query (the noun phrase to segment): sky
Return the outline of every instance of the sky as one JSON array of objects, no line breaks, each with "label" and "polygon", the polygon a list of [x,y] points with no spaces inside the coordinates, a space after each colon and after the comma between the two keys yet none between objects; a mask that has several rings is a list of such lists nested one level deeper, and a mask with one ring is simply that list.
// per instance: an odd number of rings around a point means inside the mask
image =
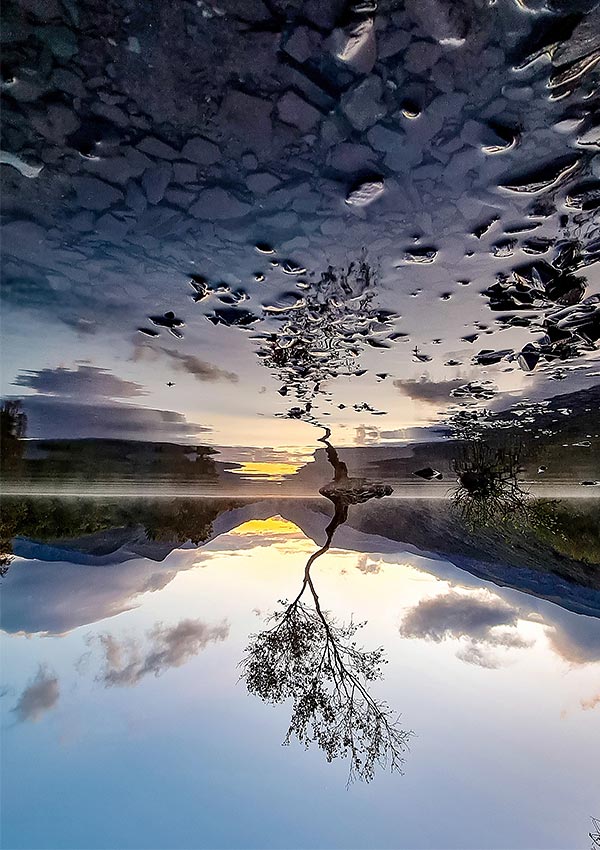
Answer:
[{"label": "sky", "polygon": [[[246,519],[240,514],[238,524],[202,548],[175,550],[162,564],[137,559],[118,566],[125,581],[115,588],[112,569],[16,559],[6,579],[10,633],[3,638],[4,843],[14,848],[161,847],[367,847],[514,848],[583,846],[597,799],[594,763],[599,727],[600,633],[597,620],[572,614],[551,603],[481,582],[447,563],[401,551],[378,552],[371,538],[369,552],[347,550],[342,527],[337,547],[315,563],[312,574],[322,605],[340,621],[367,620],[358,641],[367,648],[383,646],[387,660],[383,680],[372,687],[399,714],[402,727],[413,731],[403,776],[378,773],[370,785],[358,781],[346,789],[347,763],[329,763],[314,746],[305,751],[297,742],[281,747],[289,719],[288,705],[269,705],[248,694],[237,668],[252,635],[263,628],[267,614],[299,590],[304,562],[315,546],[289,518]],[[27,573],[29,592],[40,596],[39,619],[30,611],[19,630],[20,571]],[[54,574],[58,593],[44,601],[40,572]],[[77,572],[97,577],[84,597],[77,594]]]},{"label": "sky", "polygon": [[[597,224],[576,199],[595,176],[588,103],[594,82],[591,70],[564,91],[554,80],[569,50],[583,51],[585,26],[553,57],[527,55],[547,25],[571,26],[531,3],[478,4],[476,13],[424,15],[418,3],[377,11],[377,42],[366,68],[345,64],[324,34],[332,26],[327,9],[310,8],[311,18],[296,31],[295,4],[286,4],[291,18],[280,31],[249,27],[234,0],[218,14],[200,10],[194,37],[164,7],[151,22],[145,13],[125,21],[111,12],[112,42],[100,31],[92,2],[81,11],[81,32],[59,5],[52,13],[70,34],[68,57],[57,46],[47,69],[37,55],[48,49],[35,7],[18,9],[24,41],[10,42],[16,68],[26,55],[29,91],[20,76],[6,86],[10,149],[1,166],[4,186],[2,396],[24,398],[31,437],[106,436],[207,443],[218,447],[294,447],[305,452],[315,444],[315,429],[288,414],[296,387],[258,358],[262,332],[284,336],[281,310],[318,300],[320,279],[330,265],[339,272],[366,255],[374,275],[374,308],[394,314],[369,329],[347,369],[325,377],[311,413],[331,428],[337,445],[360,445],[368,430],[371,442],[402,442],[409,427],[434,425],[455,401],[449,393],[475,382],[485,384],[487,406],[502,407],[526,396],[534,399],[597,384],[598,368],[594,351],[579,357],[564,382],[555,380],[556,363],[541,363],[532,374],[520,369],[512,355],[542,335],[536,311],[525,311],[526,325],[510,325],[503,310],[490,310],[489,286],[534,263],[553,278],[563,242],[580,245],[586,264],[574,270],[588,297],[598,295]],[[370,205],[351,203],[353,187],[376,174],[384,189]],[[491,350],[505,352],[497,365],[475,364],[478,353]],[[48,92],[54,106],[43,115],[33,93]],[[234,323],[247,310],[262,321],[245,326]],[[29,146],[25,153],[11,149],[25,136]],[[92,53],[99,65],[93,73],[84,59]],[[116,104],[128,101],[132,111],[125,115]],[[175,84],[172,50],[179,50]],[[469,388],[460,403],[475,403]]]}]

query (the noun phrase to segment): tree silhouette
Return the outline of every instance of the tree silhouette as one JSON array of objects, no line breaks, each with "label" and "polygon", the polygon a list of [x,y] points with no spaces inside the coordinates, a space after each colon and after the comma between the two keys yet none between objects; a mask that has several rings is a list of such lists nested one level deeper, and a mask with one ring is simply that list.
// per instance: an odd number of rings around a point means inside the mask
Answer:
[{"label": "tree silhouette", "polygon": [[23,410],[21,400],[4,400],[0,409],[0,462],[4,473],[12,472],[19,466],[23,453],[23,441],[27,428],[27,417]]},{"label": "tree silhouette", "polygon": [[[368,685],[382,676],[381,668],[385,662],[382,647],[368,651],[358,645],[355,636],[364,623],[339,624],[321,605],[311,573],[313,563],[329,549],[336,529],[347,519],[349,505],[390,494],[392,488],[348,477],[346,465],[339,460],[336,450],[327,442],[325,437],[328,458],[334,469],[334,481],[319,491],[333,502],[335,509],[333,518],[327,527],[325,544],[311,555],[306,564],[300,590],[294,601],[280,600],[280,609],[269,616],[267,629],[252,636],[240,666],[249,692],[272,704],[292,700],[292,713],[284,744],[295,738],[306,747],[313,743],[322,749],[329,762],[338,757],[349,758],[349,783],[358,777],[368,782],[373,778],[377,766],[401,772],[411,732],[402,729],[386,702],[376,700],[369,692]],[[313,605],[302,600],[307,592]]]},{"label": "tree silhouette", "polygon": [[516,526],[528,522],[529,515],[528,494],[519,480],[518,475],[521,470],[522,450],[521,444],[517,443],[494,447],[484,440],[473,438],[466,442],[461,453],[453,460],[453,468],[457,475],[457,487],[452,496],[453,504],[467,524],[472,527],[489,525],[498,522],[509,522]]}]

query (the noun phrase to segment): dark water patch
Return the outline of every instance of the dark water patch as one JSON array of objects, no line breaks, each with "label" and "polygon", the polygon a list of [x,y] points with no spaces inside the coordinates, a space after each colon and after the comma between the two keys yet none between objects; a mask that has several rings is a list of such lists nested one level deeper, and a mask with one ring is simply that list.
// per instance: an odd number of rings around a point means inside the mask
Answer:
[{"label": "dark water patch", "polygon": [[504,258],[512,256],[517,245],[517,240],[513,239],[504,239],[493,244],[491,248],[491,254],[496,257],[500,258]]},{"label": "dark water patch", "polygon": [[262,242],[258,242],[255,247],[257,252],[262,254],[271,255],[275,253],[275,250],[270,244]]},{"label": "dark water patch", "polygon": [[176,338],[180,339],[184,336],[179,329],[185,325],[185,323],[183,319],[177,317],[173,311],[167,311],[162,315],[148,316],[149,320],[155,325],[159,327],[164,328]]},{"label": "dark water patch", "polygon": [[417,248],[406,250],[404,253],[404,261],[408,263],[423,264],[429,264],[434,262],[438,253],[437,249],[432,247],[425,247],[421,248]]},{"label": "dark water patch", "polygon": [[249,310],[243,308],[227,307],[218,308],[206,314],[206,318],[214,325],[234,326],[247,327],[259,321],[260,317],[256,315]]},{"label": "dark water patch", "polygon": [[580,184],[568,190],[565,200],[565,204],[570,207],[584,211],[589,211],[597,209],[600,205],[600,181],[592,181]]},{"label": "dark water patch", "polygon": [[472,381],[450,390],[450,397],[457,399],[471,399],[479,401],[492,399],[497,394],[497,389],[492,381]]},{"label": "dark water patch", "polygon": [[520,174],[502,184],[502,188],[514,192],[526,194],[535,194],[557,188],[569,180],[582,167],[582,161],[580,157],[566,156],[550,162],[531,171]]},{"label": "dark water patch", "polygon": [[524,253],[536,255],[547,253],[555,242],[549,238],[535,238],[524,241],[521,247],[521,249]]},{"label": "dark water patch", "polygon": [[503,228],[506,234],[516,234],[528,232],[536,229],[540,227],[541,222],[526,222],[513,225],[509,225]]},{"label": "dark water patch", "polygon": [[488,219],[478,226],[473,230],[473,234],[476,238],[481,239],[483,235],[485,235],[495,223],[499,220],[499,216],[493,216],[492,218]]},{"label": "dark water patch", "polygon": [[512,355],[514,350],[512,349],[506,349],[495,351],[493,350],[483,349],[473,357],[472,362],[476,365],[486,366],[496,364]]}]

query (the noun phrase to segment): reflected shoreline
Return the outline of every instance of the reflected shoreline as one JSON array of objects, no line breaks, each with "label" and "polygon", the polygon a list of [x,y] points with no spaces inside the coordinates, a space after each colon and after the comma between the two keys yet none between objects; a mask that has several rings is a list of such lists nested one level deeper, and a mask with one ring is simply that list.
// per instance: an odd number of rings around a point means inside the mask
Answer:
[{"label": "reflected shoreline", "polygon": [[[185,498],[198,499],[233,498],[243,500],[271,499],[292,500],[299,499],[321,501],[321,497],[312,492],[296,490],[261,489],[257,488],[231,489],[217,486],[200,493],[197,488],[188,489],[180,486],[170,488],[160,481],[143,484],[109,484],[101,483],[81,489],[80,481],[71,487],[67,484],[56,487],[45,485],[33,486],[3,485],[0,499],[19,496],[32,497],[61,497],[68,498],[85,497],[102,499],[108,497],[167,499]],[[540,484],[525,480],[531,499],[544,498],[595,500],[600,498],[600,487],[591,486],[584,488],[579,484],[566,485],[561,482]],[[403,482],[395,488],[388,498],[392,500],[437,500],[450,503],[449,484],[445,482],[427,484]]]}]

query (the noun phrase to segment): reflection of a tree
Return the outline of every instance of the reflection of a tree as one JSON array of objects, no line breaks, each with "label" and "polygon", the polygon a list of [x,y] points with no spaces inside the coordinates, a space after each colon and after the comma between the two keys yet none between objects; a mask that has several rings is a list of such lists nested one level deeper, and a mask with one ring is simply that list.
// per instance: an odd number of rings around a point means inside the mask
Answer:
[{"label": "reflection of a tree", "polygon": [[453,460],[453,468],[457,475],[457,487],[452,496],[453,502],[463,519],[471,526],[484,526],[496,522],[509,521],[515,525],[528,520],[528,494],[519,480],[518,475],[521,469],[522,447],[517,443],[494,447],[484,440],[470,439],[464,446],[461,453]]},{"label": "reflection of a tree", "polygon": [[253,637],[240,667],[249,692],[274,705],[290,699],[292,703],[292,715],[284,743],[295,737],[306,746],[315,743],[323,750],[328,761],[341,757],[349,758],[349,782],[357,777],[370,781],[378,765],[400,772],[411,733],[400,728],[397,720],[386,703],[375,699],[368,691],[368,684],[381,677],[381,668],[385,661],[382,648],[368,651],[359,646],[354,638],[364,623],[339,624],[322,606],[311,573],[313,563],[329,549],[336,529],[347,519],[349,505],[388,495],[392,490],[388,486],[348,477],[346,465],[340,461],[336,451],[325,438],[327,456],[334,469],[334,480],[319,491],[334,503],[334,516],[327,527],[325,544],[312,554],[307,561],[300,591],[292,602],[281,600],[282,607],[269,617],[269,627]]},{"label": "reflection of a tree", "polygon": [[0,464],[3,474],[12,473],[19,467],[22,460],[24,445],[24,440],[27,429],[27,415],[23,412],[21,400],[8,400],[3,402],[0,408]]},{"label": "reflection of a tree", "polygon": [[[21,400],[8,400],[3,402],[0,408],[0,466],[3,475],[14,474],[20,467],[22,461],[24,446],[24,440],[27,429],[27,415],[23,412]],[[11,515],[6,515],[4,503],[0,508],[0,577],[6,575],[13,560],[12,550],[13,524]]]},{"label": "reflection of a tree", "polygon": [[319,397],[329,397],[325,387],[326,383],[342,375],[352,375],[358,372],[357,360],[366,346],[389,347],[395,338],[393,331],[398,315],[376,306],[378,270],[369,263],[364,252],[361,257],[344,268],[329,267],[317,280],[300,283],[302,290],[290,304],[265,308],[265,314],[280,325],[276,332],[266,332],[254,337],[262,342],[257,352],[263,364],[283,383],[279,393],[284,396],[293,395],[302,406],[292,408],[287,415],[317,424],[313,416],[313,406]]}]

